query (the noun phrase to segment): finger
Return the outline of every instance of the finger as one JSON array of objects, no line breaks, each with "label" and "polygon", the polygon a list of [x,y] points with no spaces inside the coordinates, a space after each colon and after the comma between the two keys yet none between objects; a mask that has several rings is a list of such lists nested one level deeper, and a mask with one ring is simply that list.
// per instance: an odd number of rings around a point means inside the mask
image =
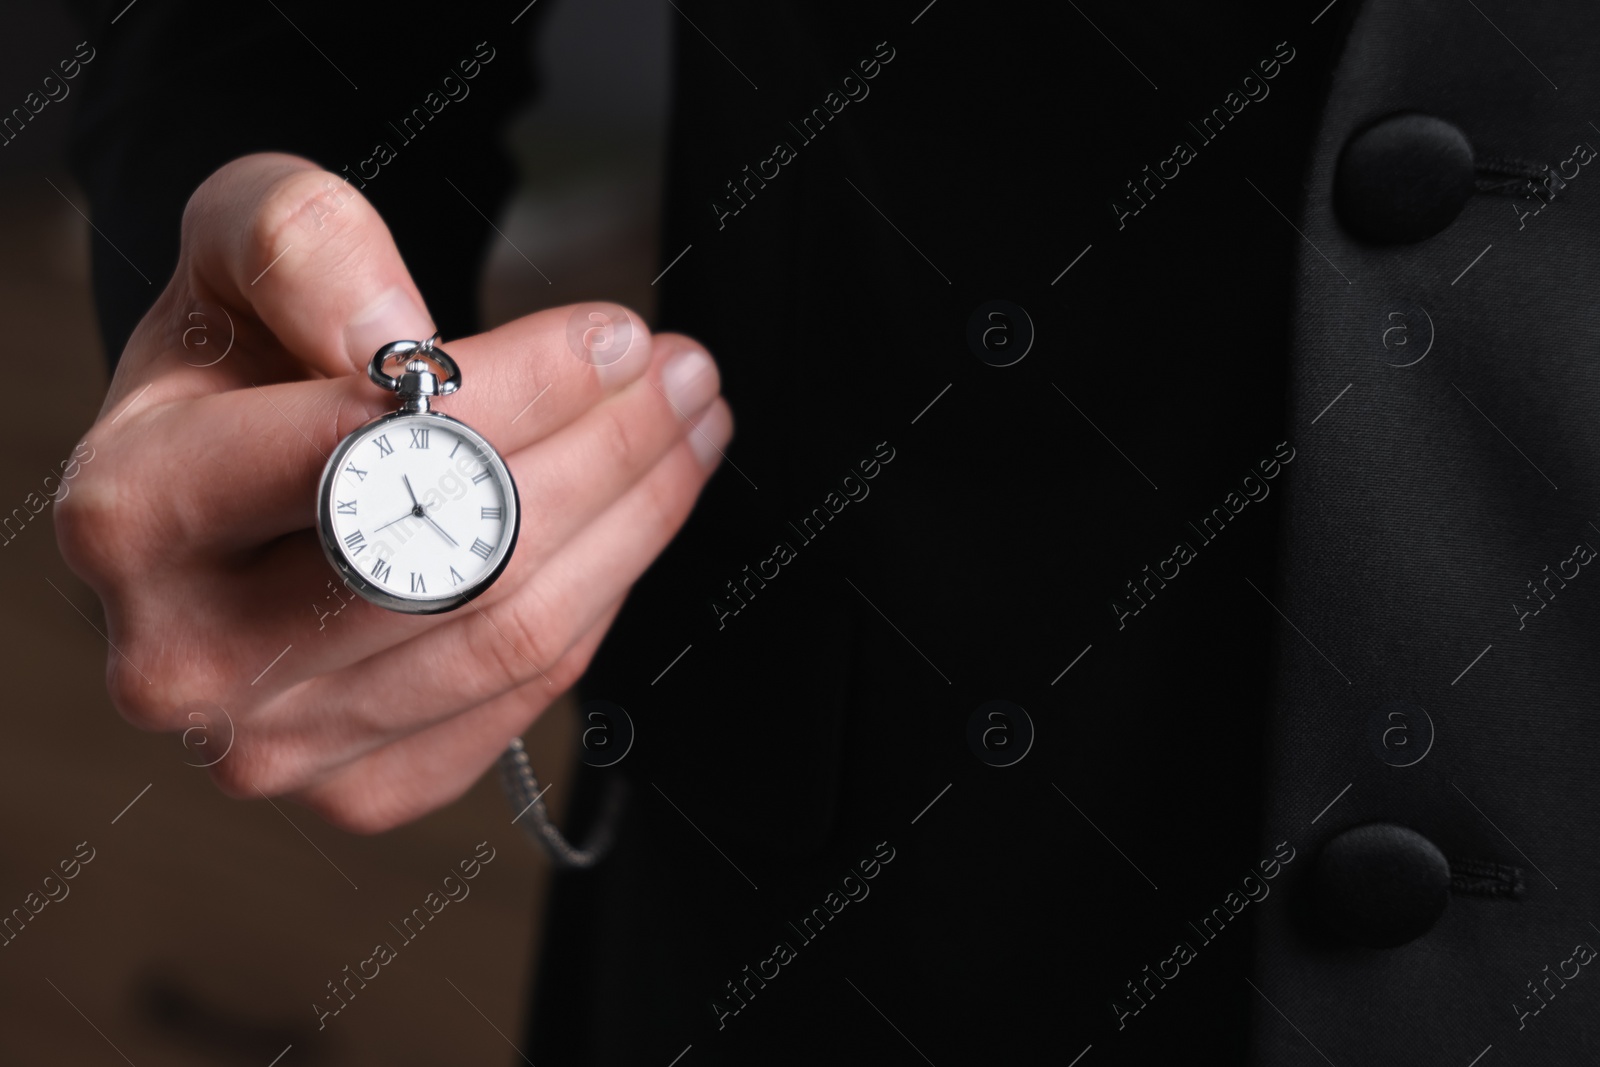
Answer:
[{"label": "finger", "polygon": [[[385,223],[370,203],[348,182],[297,156],[264,152],[232,161],[211,175],[192,196],[183,215],[179,270],[196,293],[253,315],[288,353],[322,374],[339,375],[362,370],[376,349],[391,340],[431,337],[433,322]],[[242,373],[244,360],[218,367]]]},{"label": "finger", "polygon": [[[524,685],[453,718],[424,729],[338,768],[314,785],[293,793],[291,798],[310,807],[332,823],[351,832],[372,833],[402,825],[459,799],[495,762],[513,737],[520,736],[557,699],[541,680]],[[621,600],[613,603],[583,638],[568,651],[551,674],[561,692],[586,669],[620,608]]]},{"label": "finger", "polygon": [[732,431],[731,411],[720,398],[700,417],[697,434],[677,445],[663,462],[511,594],[484,607],[473,604],[430,631],[386,649],[342,671],[308,680],[280,695],[254,715],[251,728],[273,743],[285,781],[272,779],[278,789],[300,787],[325,768],[352,759],[530,683],[544,682],[553,695],[561,690],[548,671],[634,583],[680,528]]},{"label": "finger", "polygon": [[[343,438],[378,415],[394,410],[394,399],[362,376],[347,375],[337,379],[259,385],[170,405],[160,417],[139,423],[137,446],[111,450],[116,461],[99,474],[121,494],[129,485],[158,491],[149,520],[163,523],[162,558],[189,547],[235,548],[261,544],[315,522],[317,490],[326,461]],[[505,456],[572,424],[597,404],[644,381],[663,411],[691,412],[720,387],[714,364],[699,344],[675,334],[653,339],[641,332],[633,338],[628,354],[601,368],[574,357],[566,347],[564,325],[573,309],[555,309],[518,319],[487,334],[451,343],[451,354],[462,364],[465,387],[435,408],[479,430]],[[173,456],[193,458],[174,476]],[[238,484],[242,493],[218,492],[227,484]]]},{"label": "finger", "polygon": [[[441,620],[386,611],[361,600],[328,566],[316,533],[303,529],[243,558],[226,553],[200,567],[152,561],[152,568],[163,568],[169,592],[161,597],[107,597],[108,609],[116,635],[133,634],[126,646],[149,674],[186,673],[213,689],[209,698],[256,702],[309,678],[343,668],[438,624]],[[525,507],[517,546],[506,571],[478,603],[482,607],[507,596],[654,468],[690,431],[691,425],[651,382],[641,380],[550,437],[506,458]],[[386,556],[404,565],[406,554],[427,551],[431,533],[411,523],[378,532],[383,516],[373,516],[371,542],[390,541]],[[149,545],[184,541],[183,532],[144,527],[121,534]],[[709,365],[688,407],[704,409],[717,394],[716,369]],[[169,507],[131,508],[128,523],[160,522],[174,513]],[[415,488],[451,500],[452,482]],[[205,642],[173,641],[170,634],[205,632]],[[254,676],[270,660],[274,665],[270,676]],[[454,479],[455,498],[460,496],[466,480]],[[215,690],[218,677],[227,681],[228,689]],[[670,343],[657,354],[666,359]],[[440,513],[449,519],[448,502]]]},{"label": "finger", "polygon": [[[88,574],[117,573],[124,578],[99,585],[113,639],[141,667],[127,694],[129,718],[156,729],[187,700],[202,697],[253,706],[306,679],[346,667],[442,622],[441,618],[405,615],[376,608],[341,583],[326,562],[314,531],[302,530],[255,552],[221,554],[195,565],[162,558],[160,553],[184,539],[182,531],[149,527],[170,522],[175,510],[154,501],[131,508],[123,501],[115,525],[73,522],[63,530],[99,530],[94,535],[64,533],[81,570]],[[691,430],[651,381],[638,383],[547,440],[507,459],[525,497],[523,531],[508,569],[478,603],[482,606],[509,595],[542,563],[639,480]],[[167,584],[161,597],[139,594],[154,579]],[[127,546],[137,544],[148,558],[144,563],[127,559]],[[226,483],[225,471],[216,476],[218,496],[238,491]],[[717,391],[713,366],[700,395]],[[180,639],[185,634],[205,636],[200,642]],[[701,433],[691,435],[704,448]]]}]

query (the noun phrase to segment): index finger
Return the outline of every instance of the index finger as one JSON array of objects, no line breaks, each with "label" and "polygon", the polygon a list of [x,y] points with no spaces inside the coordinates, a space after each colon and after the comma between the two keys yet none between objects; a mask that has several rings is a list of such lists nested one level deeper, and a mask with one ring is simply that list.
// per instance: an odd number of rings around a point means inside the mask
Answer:
[{"label": "index finger", "polygon": [[[313,524],[317,485],[324,465],[342,439],[368,421],[396,408],[395,400],[362,375],[347,374],[337,378],[259,385],[175,403],[143,420],[131,447],[119,448],[104,474],[133,484],[161,486],[165,555],[173,548],[254,546]],[[596,304],[538,312],[481,335],[442,345],[462,368],[463,388],[435,407],[469,424],[506,456],[550,435],[643,375],[652,362],[653,338],[639,325],[624,355],[602,366],[574,356],[567,343],[567,323],[593,312],[617,322],[638,323],[637,317],[615,305]],[[205,463],[191,462],[186,475],[174,476],[174,457],[204,458]],[[236,492],[218,492],[221,485],[236,486]]]},{"label": "index finger", "polygon": [[330,376],[360,371],[377,348],[394,339],[430,336],[433,322],[387,227],[375,208],[344,180],[299,157],[266,152],[244,157],[220,168],[195,191],[184,211],[178,272],[195,292],[255,317],[286,352],[307,367]]}]

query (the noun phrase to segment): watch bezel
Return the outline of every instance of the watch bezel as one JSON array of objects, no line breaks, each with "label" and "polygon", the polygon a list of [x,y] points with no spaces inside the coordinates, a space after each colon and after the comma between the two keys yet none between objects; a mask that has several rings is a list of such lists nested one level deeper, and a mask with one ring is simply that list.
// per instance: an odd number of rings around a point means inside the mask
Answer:
[{"label": "watch bezel", "polygon": [[[317,527],[324,556],[347,585],[369,602],[396,612],[419,615],[443,614],[467,604],[488,589],[505,570],[514,552],[520,530],[520,495],[514,478],[497,449],[481,434],[465,423],[437,411],[417,412],[398,410],[381,415],[350,432],[329,457],[319,482]],[[374,583],[344,555],[334,528],[331,492],[333,481],[348,455],[376,427],[393,422],[416,420],[446,424],[449,430],[477,445],[479,456],[510,486],[508,535],[496,549],[499,555],[493,566],[459,592],[446,597],[415,598],[393,592]]]}]

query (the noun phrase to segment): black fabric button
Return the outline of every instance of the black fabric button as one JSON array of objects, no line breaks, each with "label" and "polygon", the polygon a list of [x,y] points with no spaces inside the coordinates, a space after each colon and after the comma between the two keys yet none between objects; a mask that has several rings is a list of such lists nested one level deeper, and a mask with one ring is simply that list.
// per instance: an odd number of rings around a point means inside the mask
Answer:
[{"label": "black fabric button", "polygon": [[1398,114],[1383,119],[1354,135],[1345,146],[1338,163],[1335,190],[1336,206],[1343,223],[1358,236],[1375,243],[1407,243],[1419,241],[1442,231],[1458,216],[1475,190],[1475,174],[1472,146],[1460,129],[1440,119],[1422,114]]},{"label": "black fabric button", "polygon": [[1447,906],[1450,887],[1450,867],[1447,858],[1430,840],[1405,826],[1375,822],[1348,830],[1331,839],[1322,849],[1314,868],[1313,883],[1317,911],[1329,927],[1349,942],[1373,948],[1397,947],[1421,936],[1433,926]]}]

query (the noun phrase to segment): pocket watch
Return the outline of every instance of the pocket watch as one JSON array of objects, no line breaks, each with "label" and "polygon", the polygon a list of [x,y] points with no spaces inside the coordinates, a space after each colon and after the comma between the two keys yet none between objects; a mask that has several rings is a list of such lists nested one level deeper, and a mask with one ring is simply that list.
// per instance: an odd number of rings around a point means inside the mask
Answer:
[{"label": "pocket watch", "polygon": [[[336,448],[323,470],[318,497],[318,529],[324,555],[357,594],[386,609],[413,614],[434,614],[456,609],[484,592],[504,570],[512,555],[521,522],[518,490],[505,462],[485,437],[464,423],[429,408],[432,399],[456,393],[462,382],[460,369],[449,355],[435,346],[438,334],[426,341],[395,341],[380,348],[367,366],[371,382],[398,395],[401,407],[354,430]],[[405,363],[398,378],[385,369],[392,361]]]},{"label": "pocket watch", "polygon": [[[464,423],[429,408],[432,400],[458,391],[463,377],[455,361],[435,344],[438,334],[424,341],[396,341],[379,348],[367,366],[371,382],[398,395],[401,407],[358,428],[341,441],[323,469],[318,496],[318,529],[324,555],[357,594],[386,609],[415,615],[450,612],[484,592],[508,566],[520,528],[520,500],[506,463],[485,437]],[[620,778],[611,779],[599,820],[582,848],[571,843],[551,821],[520,738],[512,738],[499,760],[506,796],[518,813],[514,821],[562,867],[585,868],[599,862],[611,845],[627,788]],[[386,369],[391,362],[405,363],[399,378]]]}]

